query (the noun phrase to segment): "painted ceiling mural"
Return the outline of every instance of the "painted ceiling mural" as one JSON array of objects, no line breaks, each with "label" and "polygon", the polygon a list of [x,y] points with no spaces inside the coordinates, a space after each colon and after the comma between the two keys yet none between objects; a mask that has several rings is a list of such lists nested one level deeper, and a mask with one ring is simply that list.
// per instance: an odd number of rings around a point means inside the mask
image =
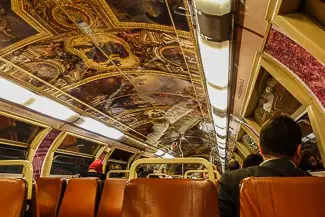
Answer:
[{"label": "painted ceiling mural", "polygon": [[[168,0],[168,7],[163,0],[140,0],[134,1],[120,0],[0,0],[0,74],[17,82],[23,86],[53,98],[81,113],[113,126],[136,138],[155,146],[163,145],[179,154],[183,151],[185,156],[192,155],[209,155],[214,131],[208,109],[208,103],[191,25],[187,19],[188,9],[186,1],[180,0]],[[174,23],[169,17],[173,17]]]}]

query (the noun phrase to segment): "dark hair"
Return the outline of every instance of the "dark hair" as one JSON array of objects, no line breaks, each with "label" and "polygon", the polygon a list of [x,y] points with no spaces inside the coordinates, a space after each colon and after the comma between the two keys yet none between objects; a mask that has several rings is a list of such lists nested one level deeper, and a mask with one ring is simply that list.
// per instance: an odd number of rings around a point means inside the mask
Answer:
[{"label": "dark hair", "polygon": [[[318,167],[319,163],[315,154],[307,152],[308,153],[305,153],[302,157],[300,164],[300,169],[301,169],[305,171],[310,171],[310,170],[312,171],[318,169]],[[310,161],[310,157],[314,157],[317,163],[317,165],[315,166],[311,165]]]},{"label": "dark hair", "polygon": [[238,161],[233,159],[229,161],[228,164],[228,169],[231,171],[235,170],[240,169],[240,165]]},{"label": "dark hair", "polygon": [[243,161],[243,165],[242,168],[248,168],[246,167],[256,166],[260,165],[263,161],[263,157],[259,154],[251,154],[246,157],[247,158]]},{"label": "dark hair", "polygon": [[264,155],[271,154],[276,154],[290,157],[294,156],[296,151],[298,147],[302,142],[302,135],[301,130],[298,124],[294,120],[287,116],[278,116],[272,118],[264,124],[261,130],[260,135],[260,145]]}]

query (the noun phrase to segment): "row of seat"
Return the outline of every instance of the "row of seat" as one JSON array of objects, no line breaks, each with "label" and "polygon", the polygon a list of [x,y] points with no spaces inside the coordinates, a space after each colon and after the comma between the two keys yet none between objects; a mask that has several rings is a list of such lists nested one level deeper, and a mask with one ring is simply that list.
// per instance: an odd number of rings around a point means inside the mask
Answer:
[{"label": "row of seat", "polygon": [[[42,178],[37,180],[34,195],[35,200],[29,208],[38,207],[38,211],[32,212],[35,217],[139,217],[177,217],[181,216],[198,217],[219,217],[216,183],[206,180],[168,179],[133,179],[128,182],[124,179],[109,179],[104,182],[104,186],[101,191],[100,180],[87,178],[71,179],[65,184],[65,180],[57,178]],[[305,178],[248,178],[242,182],[240,201],[241,205],[241,217],[285,217],[289,216],[302,217],[306,216],[311,217],[325,216],[325,209],[322,205],[325,195],[325,178],[307,177]],[[26,188],[23,180],[0,179],[0,202],[1,208],[0,217],[19,217],[24,211],[24,197],[17,197],[17,195],[26,195]]]},{"label": "row of seat", "polygon": [[[70,179],[64,191],[64,180],[60,179],[46,178],[37,179],[38,189],[38,198],[41,217],[94,217],[97,212],[97,217],[125,217],[162,216],[179,217],[180,215],[189,216],[197,216],[214,217],[218,216],[217,197],[217,189],[215,183],[208,181],[202,181],[181,179],[177,180],[167,179],[136,179],[129,181],[125,190],[126,179],[109,179],[104,182],[104,186],[99,200],[99,181],[95,179]],[[166,209],[161,209],[161,207],[166,207]],[[169,210],[173,210],[172,215]],[[183,200],[186,198],[191,200]]]},{"label": "row of seat", "polygon": [[31,200],[27,200],[27,185],[23,179],[14,179],[4,178],[0,180],[0,217],[19,217],[23,216],[28,217],[111,217],[120,217],[123,199],[125,184],[128,179],[110,179],[105,181],[104,184],[96,178],[84,178],[67,180],[60,178],[39,178],[33,186],[33,196]]},{"label": "row of seat", "polygon": [[40,217],[95,217],[120,217],[125,185],[128,179],[109,179],[105,181],[101,192],[101,183],[98,179],[92,178],[81,178],[69,180],[67,184],[65,184],[65,180],[56,178],[41,178],[37,180],[39,194],[38,192],[38,197],[40,212]]}]

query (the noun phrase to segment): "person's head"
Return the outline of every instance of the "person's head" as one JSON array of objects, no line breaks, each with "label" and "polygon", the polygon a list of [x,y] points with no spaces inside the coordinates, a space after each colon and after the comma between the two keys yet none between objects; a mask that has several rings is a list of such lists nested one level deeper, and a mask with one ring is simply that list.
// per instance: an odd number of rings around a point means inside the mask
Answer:
[{"label": "person's head", "polygon": [[246,157],[247,158],[243,161],[243,165],[242,168],[253,167],[251,166],[256,166],[260,165],[263,161],[263,157],[259,154],[251,154]]},{"label": "person's head", "polygon": [[287,116],[277,116],[272,118],[263,125],[260,134],[260,144],[259,142],[260,153],[265,157],[289,157],[293,159],[298,156],[300,158],[301,145],[302,141],[302,133],[300,128],[298,124],[294,120]]},{"label": "person's head", "polygon": [[240,169],[240,165],[238,161],[233,159],[229,161],[228,164],[228,169],[231,171],[235,170]]},{"label": "person's head", "polygon": [[317,170],[319,166],[319,164],[316,157],[313,153],[305,153],[302,157],[300,167],[302,170],[309,171]]},{"label": "person's head", "polygon": [[88,168],[88,172],[102,173],[103,167],[103,165],[102,160],[98,159],[94,161],[93,161],[89,167]]},{"label": "person's head", "polygon": [[167,174],[167,169],[166,168],[162,168],[161,173],[163,174]]}]

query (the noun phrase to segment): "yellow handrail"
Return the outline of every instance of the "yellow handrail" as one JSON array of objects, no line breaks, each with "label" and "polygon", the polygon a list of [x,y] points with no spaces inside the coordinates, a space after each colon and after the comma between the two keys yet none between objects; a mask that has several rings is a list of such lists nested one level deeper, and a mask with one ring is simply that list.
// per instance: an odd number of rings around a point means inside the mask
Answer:
[{"label": "yellow handrail", "polygon": [[32,165],[29,161],[25,160],[1,160],[0,162],[0,166],[22,166],[24,167],[23,172],[23,176],[26,181],[27,185],[27,199],[31,199],[32,197],[33,179],[33,169]]},{"label": "yellow handrail", "polygon": [[182,175],[168,175],[174,178],[184,179],[183,178],[185,177]]},{"label": "yellow handrail", "polygon": [[205,159],[201,158],[175,158],[171,159],[159,158],[145,158],[137,160],[131,165],[130,172],[129,179],[132,179],[137,178],[136,168],[140,165],[145,164],[199,164],[204,165],[207,170],[208,174],[208,179],[212,181],[215,181],[214,175],[214,171],[211,163]]},{"label": "yellow handrail", "polygon": [[150,173],[152,174],[148,174],[147,177],[148,178],[150,178],[152,176],[163,176],[168,177],[168,175],[167,174],[159,173]]},{"label": "yellow handrail", "polygon": [[184,178],[187,179],[189,178],[188,174],[193,173],[205,173],[209,171],[205,170],[187,170],[184,175]]},{"label": "yellow handrail", "polygon": [[130,172],[130,170],[112,170],[108,172],[106,178],[109,179],[110,178],[110,174],[115,173],[126,173],[126,174]]},{"label": "yellow handrail", "polygon": [[[206,173],[209,171],[205,170],[189,170],[185,172],[184,178],[187,179],[188,178],[188,174],[193,173]],[[219,172],[216,170],[214,170],[215,176],[216,174],[217,179],[220,177]]]}]

